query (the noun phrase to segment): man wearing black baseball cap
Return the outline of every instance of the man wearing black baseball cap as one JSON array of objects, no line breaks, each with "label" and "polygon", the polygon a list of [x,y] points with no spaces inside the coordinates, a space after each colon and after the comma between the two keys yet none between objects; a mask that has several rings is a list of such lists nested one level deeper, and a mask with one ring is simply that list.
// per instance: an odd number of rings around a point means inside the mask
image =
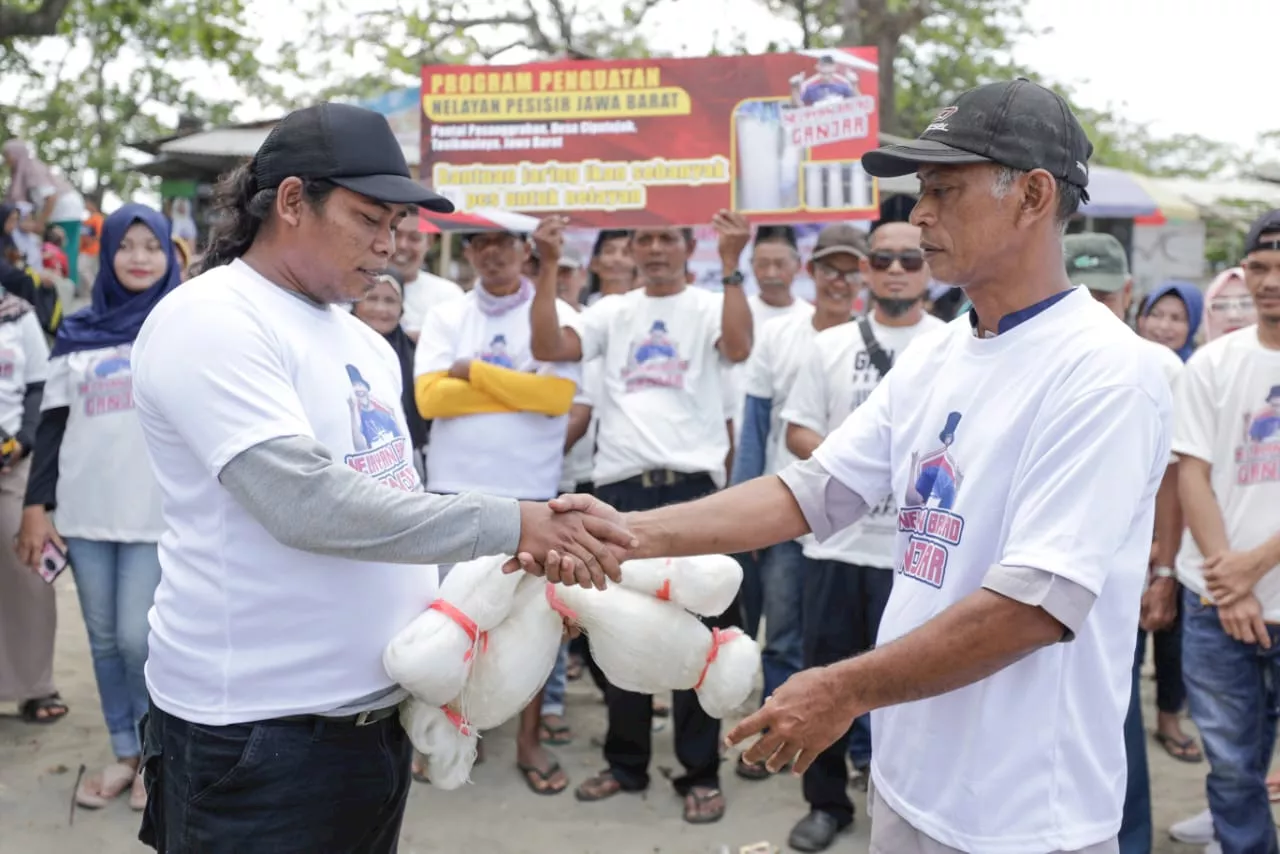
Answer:
[{"label": "man wearing black baseball cap", "polygon": [[1124,721],[1130,693],[1132,656],[1154,520],[1154,498],[1168,461],[1173,416],[1168,384],[1148,348],[1085,288],[1072,286],[1063,261],[1062,228],[1085,195],[1091,146],[1065,101],[1045,88],[1019,80],[971,89],[938,114],[919,140],[864,155],[864,166],[874,176],[918,172],[924,192],[911,214],[935,277],[964,288],[974,304],[969,319],[921,336],[897,358],[892,370],[807,460],[700,500],[672,508],[621,515],[597,500],[576,495],[551,503],[555,509],[584,511],[628,525],[640,543],[627,557],[744,552],[812,532],[820,543],[890,502],[896,502],[895,577],[874,650],[841,662],[797,673],[728,735],[731,744],[760,733],[744,760],[803,771],[863,713],[873,712],[871,851],[1117,852],[1125,784]]},{"label": "man wearing black baseball cap", "polygon": [[382,664],[383,649],[437,594],[438,564],[527,550],[542,560],[553,546],[583,558],[571,574],[585,584],[619,573],[600,539],[629,543],[626,532],[555,514],[544,504],[472,494],[445,497],[423,493],[403,408],[400,362],[383,338],[339,306],[362,298],[391,262],[396,226],[417,204],[450,211],[451,203],[414,182],[386,118],[351,105],[322,104],[292,113],[274,128],[252,161],[228,175],[217,192],[217,221],[203,271],[156,307],[133,346],[133,399],[160,487],[167,530],[160,541],[162,576],[153,610],[146,677],[153,704],[144,725],[142,765],[149,798],[140,839],[162,851],[395,851],[409,785],[411,746],[396,711],[406,692],[388,679]]}]

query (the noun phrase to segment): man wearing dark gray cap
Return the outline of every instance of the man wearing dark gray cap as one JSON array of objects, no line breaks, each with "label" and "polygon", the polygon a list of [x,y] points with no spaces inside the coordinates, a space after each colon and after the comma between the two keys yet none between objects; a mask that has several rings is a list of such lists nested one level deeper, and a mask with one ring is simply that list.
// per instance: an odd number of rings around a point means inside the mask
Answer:
[{"label": "man wearing dark gray cap", "polygon": [[364,297],[391,261],[396,225],[418,205],[449,212],[453,205],[413,180],[385,117],[350,105],[322,104],[291,113],[272,130],[251,162],[228,175],[217,192],[218,217],[202,273],[162,301],[140,331],[132,352],[134,398],[161,493],[166,530],[158,544],[162,575],[153,606],[146,677],[152,705],[144,726],[142,765],[149,797],[140,839],[163,852],[394,852],[409,786],[411,746],[396,711],[406,692],[389,679],[381,663],[386,644],[436,598],[437,564],[528,550],[539,561],[553,545],[579,555],[570,574],[583,583],[603,582],[602,566],[616,577],[617,564],[598,538],[628,543],[626,532],[555,514],[544,504],[472,494],[426,495],[416,471],[404,412],[400,361],[383,338],[339,306]]},{"label": "man wearing dark gray cap", "polygon": [[552,501],[556,510],[580,509],[627,525],[640,543],[627,557],[747,551],[812,532],[823,542],[892,497],[898,503],[895,576],[874,651],[796,674],[727,736],[732,744],[760,734],[744,755],[775,770],[790,762],[801,773],[863,713],[872,711],[872,852],[1031,854],[1116,852],[1127,771],[1122,727],[1130,695],[1132,655],[1153,524],[1155,495],[1168,461],[1173,414],[1168,384],[1145,346],[1085,289],[1072,287],[1064,266],[1061,234],[1086,192],[1091,145],[1065,101],[1047,89],[1021,79],[972,89],[940,112],[918,140],[865,154],[862,165],[874,176],[918,174],[923,192],[911,215],[934,276],[965,289],[974,306],[969,316],[918,338],[860,406],[804,462],[689,504],[623,516],[587,496]]}]

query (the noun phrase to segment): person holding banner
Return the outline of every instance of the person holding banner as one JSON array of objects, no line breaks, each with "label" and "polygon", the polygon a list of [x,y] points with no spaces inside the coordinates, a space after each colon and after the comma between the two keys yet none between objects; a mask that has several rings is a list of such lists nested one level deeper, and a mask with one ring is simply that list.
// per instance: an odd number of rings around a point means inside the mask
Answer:
[{"label": "person holding banner", "polygon": [[[647,228],[634,231],[630,246],[644,286],[628,293],[604,299],[583,312],[577,324],[566,324],[558,309],[555,281],[550,275],[539,280],[530,315],[532,357],[543,362],[577,362],[602,357],[604,378],[593,480],[600,499],[615,507],[639,511],[709,495],[725,485],[730,438],[724,415],[724,366],[745,361],[752,348],[752,317],[736,265],[752,233],[743,216],[722,210],[714,220],[724,273],[724,297],[687,284],[686,263],[695,246],[691,229]],[[609,768],[578,786],[576,797],[585,802],[601,801],[623,791],[640,792],[648,787],[654,697],[605,686],[609,725],[603,752]],[[686,772],[673,783],[684,799],[684,820],[698,824],[717,821],[724,815],[725,801],[719,787],[719,721],[706,715],[692,691],[676,691],[672,703],[676,753]],[[566,219],[551,216],[541,222],[533,237],[543,264],[558,264]],[[728,627],[741,621],[737,600],[719,617],[707,621],[712,627]]]}]

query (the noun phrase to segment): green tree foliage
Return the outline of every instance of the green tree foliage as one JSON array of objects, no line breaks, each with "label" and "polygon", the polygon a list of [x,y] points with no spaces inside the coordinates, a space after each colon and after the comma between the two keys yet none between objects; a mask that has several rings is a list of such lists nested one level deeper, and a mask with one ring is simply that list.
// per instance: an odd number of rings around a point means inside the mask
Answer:
[{"label": "green tree foliage", "polygon": [[[761,0],[767,7],[801,25],[800,47],[810,48],[834,45],[865,45],[879,48],[882,131],[912,137],[927,125],[930,118],[962,92],[979,84],[1021,76],[1047,84],[1072,101],[1072,89],[1062,81],[1043,80],[1034,70],[1013,60],[1013,48],[1018,42],[1038,35],[1025,18],[1022,0]],[[1089,109],[1075,108],[1096,149],[1092,162],[1156,176],[1182,175],[1204,178],[1242,169],[1248,161],[1232,146],[1197,135],[1155,136],[1148,127],[1126,120],[1113,109]]]},{"label": "green tree foliage", "polygon": [[[515,61],[510,57],[518,51],[523,59],[531,52],[538,57],[614,58],[647,56],[651,53],[636,29],[651,11],[676,0],[629,0],[607,12],[587,0],[435,0],[429,4],[414,0],[388,2],[385,9],[360,16],[354,29],[331,11],[342,4],[336,0],[320,0],[312,31],[285,47],[282,66],[320,86],[300,99],[373,96],[397,85],[414,85],[424,64]],[[353,60],[364,57],[373,72],[352,74]]]},{"label": "green tree foliage", "polygon": [[[41,38],[39,31],[29,25],[19,38],[0,35],[0,70],[8,63],[9,102],[0,104],[7,132],[29,139],[43,160],[55,165],[85,192],[113,191],[127,198],[144,178],[131,170],[124,144],[173,132],[178,114],[189,113],[209,122],[225,121],[231,115],[236,86],[242,91],[261,92],[261,64],[254,54],[259,45],[246,20],[246,0],[70,0],[57,20],[55,34]],[[0,2],[0,21],[6,12],[39,9],[34,3]],[[226,101],[197,93],[227,92]]]}]

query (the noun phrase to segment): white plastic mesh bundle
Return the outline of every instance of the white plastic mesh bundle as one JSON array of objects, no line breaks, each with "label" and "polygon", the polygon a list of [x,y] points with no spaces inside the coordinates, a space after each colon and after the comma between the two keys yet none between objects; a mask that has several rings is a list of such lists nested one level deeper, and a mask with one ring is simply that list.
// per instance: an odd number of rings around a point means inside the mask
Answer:
[{"label": "white plastic mesh bundle", "polygon": [[[612,584],[604,591],[571,587],[555,588],[555,593],[587,635],[593,657],[612,683],[625,690],[650,694],[698,687],[699,700],[709,715],[722,717],[749,697],[759,661],[759,648],[752,639],[733,629],[714,634],[694,616],[677,605]],[[712,659],[713,640],[716,654]]]},{"label": "white plastic mesh bundle", "polygon": [[[442,706],[458,696],[466,679],[472,658],[477,651],[480,637],[472,638],[462,624],[444,610],[425,611],[391,640],[384,652],[383,665],[389,677],[429,705]],[[441,587],[438,598],[454,608],[473,624],[478,633],[490,631],[509,614],[522,573],[502,574],[501,569],[506,557],[486,557],[454,565]]]},{"label": "white plastic mesh bundle", "polygon": [[741,585],[743,576],[741,566],[731,557],[724,555],[708,555],[694,557],[639,559],[625,562],[622,566],[622,585],[629,589],[672,602],[696,614],[709,617],[718,616],[730,607]]},{"label": "white plastic mesh bundle", "polygon": [[546,598],[547,584],[541,579],[528,576],[521,579],[510,614],[496,627],[488,632],[473,663],[460,698],[461,709],[472,725],[481,730],[496,728],[519,713],[542,687],[554,668],[563,632],[563,623],[560,616],[552,610]]},{"label": "white plastic mesh bundle", "polygon": [[431,705],[412,697],[400,705],[401,723],[414,746],[424,756],[426,773],[433,786],[446,790],[456,789],[470,781],[470,773],[476,758],[478,737],[474,727],[460,726],[460,717],[450,721],[449,712],[440,706]]}]

